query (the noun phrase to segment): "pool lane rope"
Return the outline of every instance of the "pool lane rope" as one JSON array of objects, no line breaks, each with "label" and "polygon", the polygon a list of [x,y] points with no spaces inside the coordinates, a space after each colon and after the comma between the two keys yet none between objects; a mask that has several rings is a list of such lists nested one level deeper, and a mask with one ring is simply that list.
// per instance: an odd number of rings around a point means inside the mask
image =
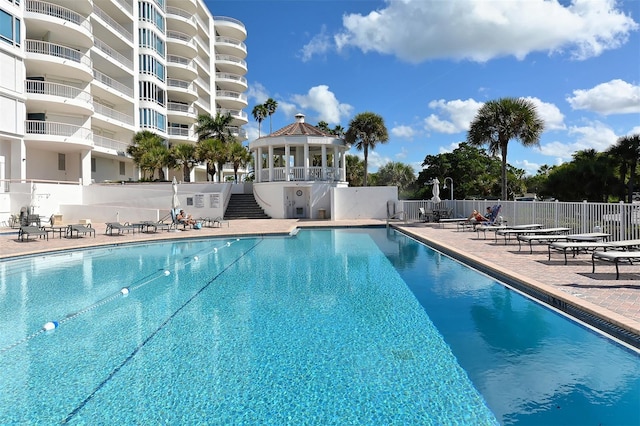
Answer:
[{"label": "pool lane rope", "polygon": [[[6,352],[16,347],[29,341],[43,333],[51,333],[65,323],[81,315],[115,300],[121,297],[127,297],[133,291],[135,291],[148,284],[160,278],[170,276],[172,272],[166,269],[161,272],[163,273],[153,276],[142,277],[142,280],[148,279],[136,285],[122,288],[118,292],[80,310],[66,315],[63,319],[47,321],[40,329],[16,342],[0,349],[0,353]],[[212,253],[217,253],[219,249],[229,247],[233,244],[230,241],[219,247],[215,247],[200,251],[199,253],[204,255]],[[186,265],[199,261],[200,257],[197,254],[190,257],[190,261],[185,262]],[[239,238],[233,242],[239,241]]]}]

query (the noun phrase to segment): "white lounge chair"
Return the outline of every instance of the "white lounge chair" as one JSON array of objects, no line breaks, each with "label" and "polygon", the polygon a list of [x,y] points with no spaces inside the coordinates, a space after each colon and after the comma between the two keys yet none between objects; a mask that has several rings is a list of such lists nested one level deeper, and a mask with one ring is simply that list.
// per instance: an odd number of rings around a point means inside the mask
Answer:
[{"label": "white lounge chair", "polygon": [[640,251],[595,251],[592,255],[592,273],[595,273],[595,266],[596,260],[606,261],[614,263],[616,270],[616,280],[620,279],[619,278],[619,263],[625,263],[634,264],[632,263],[640,261]]}]

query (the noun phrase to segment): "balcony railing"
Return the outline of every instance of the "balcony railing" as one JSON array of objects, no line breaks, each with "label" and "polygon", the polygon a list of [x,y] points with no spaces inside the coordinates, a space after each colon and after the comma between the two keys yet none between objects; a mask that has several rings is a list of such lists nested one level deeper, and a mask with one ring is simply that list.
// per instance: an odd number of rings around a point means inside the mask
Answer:
[{"label": "balcony railing", "polygon": [[183,104],[175,102],[168,102],[167,107],[169,111],[181,112],[183,113],[192,114],[196,114],[196,109],[192,106]]},{"label": "balcony railing", "polygon": [[193,41],[192,37],[184,33],[176,31],[167,31],[167,40],[179,40],[185,43],[194,49],[198,49],[197,48],[194,41]]},{"label": "balcony railing", "polygon": [[248,120],[248,114],[245,112],[241,110],[227,109],[221,109],[217,111],[222,115],[230,114],[233,117]]},{"label": "balcony railing", "polygon": [[[307,167],[290,167],[288,176],[286,173],[286,167],[274,167],[272,170],[272,176],[270,181],[269,178],[269,168],[263,168],[260,174],[261,182],[276,181],[325,181],[334,182],[339,180],[340,172],[340,168],[328,167]],[[305,179],[305,169],[307,173],[307,175]]]},{"label": "balcony railing", "polygon": [[223,80],[233,80],[245,85],[247,85],[247,81],[245,77],[235,74],[228,73],[224,73],[218,72],[220,73],[216,73],[216,79]]},{"label": "balcony railing", "polygon": [[68,99],[73,99],[85,102],[91,105],[93,102],[93,98],[90,93],[75,87],[62,84],[42,81],[30,80],[25,81],[25,89],[27,93],[62,97]]},{"label": "balcony railing", "polygon": [[112,28],[118,33],[123,36],[129,41],[131,42],[133,41],[133,37],[132,33],[122,26],[96,5],[94,4],[93,8],[94,14],[101,18],[103,20]]},{"label": "balcony railing", "polygon": [[106,75],[95,69],[93,69],[94,80],[96,80],[99,82],[117,90],[122,93],[132,98],[134,93],[133,89],[121,83]]},{"label": "balcony railing", "polygon": [[173,79],[169,78],[168,80],[167,78],[167,85],[170,87],[175,87],[187,90],[194,91],[195,91],[195,89],[192,82],[184,81],[185,80]]},{"label": "balcony railing", "polygon": [[245,28],[244,24],[240,21],[236,19],[228,17],[222,16],[215,16],[214,19],[214,21],[221,21],[234,23],[238,25],[243,28]]},{"label": "balcony railing", "polygon": [[194,71],[195,73],[196,69],[195,64],[193,60],[181,56],[175,55],[168,55],[167,58],[167,62],[170,63],[182,65]]},{"label": "balcony railing", "polygon": [[167,15],[175,15],[184,18],[190,22],[195,26],[196,25],[196,21],[194,16],[188,12],[182,9],[175,7],[168,6],[166,10]]},{"label": "balcony railing", "polygon": [[129,125],[133,125],[134,123],[133,117],[129,115],[106,106],[96,102],[94,105],[94,111],[96,114],[100,114],[107,117],[117,120]]},{"label": "balcony railing", "polygon": [[49,55],[60,58],[73,61],[91,68],[92,66],[92,61],[90,57],[74,49],[62,45],[36,40],[26,40],[26,51],[30,53]]},{"label": "balcony railing", "polygon": [[185,128],[172,127],[168,127],[168,133],[170,136],[174,136],[195,140],[198,138],[197,137],[194,132],[189,129]]},{"label": "balcony railing", "polygon": [[247,67],[246,61],[237,57],[229,55],[216,55],[215,59],[218,61],[232,62],[237,64],[245,68]]},{"label": "balcony railing", "polygon": [[32,120],[25,120],[25,130],[27,134],[39,134],[64,137],[71,137],[85,141],[90,143],[93,139],[93,134],[92,130],[79,126],[63,123],[46,121]]},{"label": "balcony railing", "polygon": [[228,91],[218,90],[220,91],[216,91],[216,97],[221,98],[221,97],[238,99],[236,100],[247,102],[247,98],[246,94],[232,91]]},{"label": "balcony railing", "polygon": [[216,43],[222,43],[234,45],[243,50],[246,51],[246,44],[238,40],[232,38],[220,36],[216,36],[215,39]]},{"label": "balcony railing", "polygon": [[133,70],[133,62],[129,59],[105,43],[101,40],[94,37],[94,46],[111,58],[123,65],[130,70]]},{"label": "balcony railing", "polygon": [[92,32],[92,26],[87,18],[67,8],[54,4],[37,0],[27,0],[26,5],[26,11],[31,12],[38,13],[58,18],[75,24],[85,29],[89,32]]},{"label": "balcony railing", "polygon": [[93,138],[95,146],[114,150],[120,152],[125,152],[130,144],[131,143],[116,140],[102,136],[94,134]]},{"label": "balcony railing", "polygon": [[116,2],[117,3],[123,7],[129,14],[132,14],[133,12],[133,6],[130,2],[130,0],[115,0]]}]

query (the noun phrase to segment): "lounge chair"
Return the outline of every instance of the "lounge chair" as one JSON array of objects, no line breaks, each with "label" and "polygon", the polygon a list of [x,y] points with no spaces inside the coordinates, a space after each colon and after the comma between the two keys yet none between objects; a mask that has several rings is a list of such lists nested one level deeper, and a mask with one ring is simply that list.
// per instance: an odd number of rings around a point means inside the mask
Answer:
[{"label": "lounge chair", "polygon": [[[172,227],[173,224],[163,222],[163,221],[144,221],[140,222],[141,227],[145,229],[145,232],[156,232],[159,230],[157,229],[163,230],[170,231]],[[149,230],[153,227],[153,231]]]},{"label": "lounge chair", "polygon": [[574,258],[580,251],[587,252],[590,250],[595,251],[599,249],[606,250],[613,247],[610,243],[599,241],[557,241],[549,244],[548,249],[548,260],[551,261],[551,254],[553,250],[562,252],[564,255],[564,264],[567,265],[567,252],[571,251]]},{"label": "lounge chair", "polygon": [[619,263],[628,263],[632,265],[634,261],[640,261],[640,251],[594,251],[592,255],[592,274],[595,273],[595,264],[596,260],[600,260],[614,263],[616,270],[616,280],[620,279],[619,278]]},{"label": "lounge chair", "polygon": [[133,225],[127,223],[123,224],[116,222],[107,222],[106,225],[105,234],[112,235],[114,231],[117,231],[118,235],[122,235],[124,231],[130,232],[131,231],[135,234],[135,230],[140,228]]},{"label": "lounge chair", "polygon": [[180,211],[179,209],[173,209],[169,212],[171,213],[172,224],[177,230],[178,226],[182,226],[185,230],[188,225],[187,221],[182,221],[178,220],[177,216],[179,215]]},{"label": "lounge chair", "polygon": [[[545,236],[566,235],[570,232],[570,228],[564,227],[554,227],[556,228],[522,229],[515,229],[511,228],[496,230],[496,243],[499,235],[504,237],[505,245],[507,244],[507,240],[511,238],[511,236],[515,236],[516,238],[520,235],[543,235]],[[518,240],[520,245],[520,240]]]},{"label": "lounge chair", "polygon": [[39,238],[43,237],[48,240],[48,233],[43,229],[39,227],[35,226],[21,226],[18,232],[18,241],[25,241],[25,235],[28,242],[29,236],[38,236]]},{"label": "lounge chair", "polygon": [[227,224],[227,227],[231,226],[230,225],[228,220],[224,220],[223,217],[219,216],[220,217],[216,217],[212,222],[212,226],[216,226],[216,223],[218,227],[222,227],[223,224]]},{"label": "lounge chair", "polygon": [[95,229],[88,225],[74,224],[70,224],[72,225],[69,225],[67,233],[70,238],[74,238],[73,237],[75,231],[76,237],[77,238],[79,238],[81,233],[85,236],[87,234],[91,235],[92,233],[95,238]]},{"label": "lounge chair", "polygon": [[431,210],[427,211],[424,207],[420,207],[418,210],[418,215],[419,221],[424,222],[429,222],[433,216],[433,211]]}]

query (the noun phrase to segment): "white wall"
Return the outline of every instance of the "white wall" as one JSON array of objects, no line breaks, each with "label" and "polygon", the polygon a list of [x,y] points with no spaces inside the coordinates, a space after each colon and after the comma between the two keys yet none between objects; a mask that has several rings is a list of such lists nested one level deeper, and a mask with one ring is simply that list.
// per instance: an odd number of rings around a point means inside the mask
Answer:
[{"label": "white wall", "polygon": [[331,216],[334,220],[361,219],[387,219],[387,201],[392,201],[398,204],[398,189],[394,186],[386,186],[384,187],[360,187],[338,188],[333,189],[333,198]]},{"label": "white wall", "polygon": [[265,182],[261,183],[253,184],[255,198],[266,214],[273,218],[287,218],[287,205],[286,194],[298,189],[302,190],[305,198],[303,202],[305,209],[305,218],[317,219],[319,216],[319,210],[324,208],[327,216],[330,216],[331,206],[331,189],[342,184],[331,183],[295,182]]}]

